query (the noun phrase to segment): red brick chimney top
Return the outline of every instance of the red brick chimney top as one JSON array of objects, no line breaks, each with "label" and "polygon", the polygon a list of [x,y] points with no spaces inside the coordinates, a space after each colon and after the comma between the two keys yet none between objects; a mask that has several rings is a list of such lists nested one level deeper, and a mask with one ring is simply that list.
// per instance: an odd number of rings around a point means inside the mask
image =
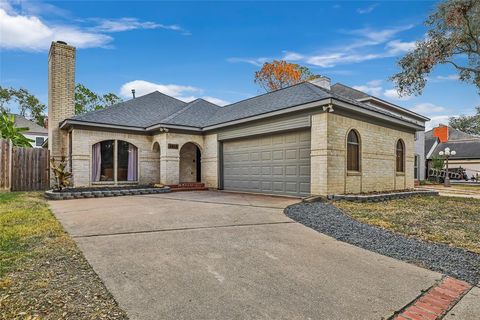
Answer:
[{"label": "red brick chimney top", "polygon": [[440,141],[441,142],[447,142],[448,140],[448,126],[443,124],[440,124],[439,126],[433,129],[433,136],[438,138]]}]

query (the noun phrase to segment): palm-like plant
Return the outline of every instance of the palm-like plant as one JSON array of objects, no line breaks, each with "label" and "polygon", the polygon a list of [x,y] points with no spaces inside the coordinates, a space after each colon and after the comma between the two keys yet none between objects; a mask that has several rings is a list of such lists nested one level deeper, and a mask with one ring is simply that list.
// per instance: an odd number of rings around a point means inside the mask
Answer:
[{"label": "palm-like plant", "polygon": [[32,140],[25,137],[22,133],[30,130],[27,128],[15,127],[15,119],[13,115],[9,115],[5,111],[0,114],[0,137],[4,139],[10,140],[15,146],[22,147],[31,147]]},{"label": "palm-like plant", "polygon": [[69,186],[70,184],[70,180],[72,176],[71,172],[66,171],[66,167],[67,163],[65,157],[62,157],[60,161],[57,163],[54,157],[51,157],[50,161],[50,165],[54,175],[55,181],[55,185],[53,186],[54,190],[60,191],[64,188]]}]

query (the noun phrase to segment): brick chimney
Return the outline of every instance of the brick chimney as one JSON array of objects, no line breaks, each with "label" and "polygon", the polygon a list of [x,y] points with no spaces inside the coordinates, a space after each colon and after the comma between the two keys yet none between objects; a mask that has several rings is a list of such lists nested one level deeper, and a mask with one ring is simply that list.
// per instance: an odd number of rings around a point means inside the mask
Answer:
[{"label": "brick chimney", "polygon": [[67,133],[59,129],[59,124],[64,120],[75,115],[74,91],[75,87],[75,63],[76,49],[62,41],[56,41],[51,44],[48,61],[48,148],[50,151],[50,156],[57,158],[68,155],[67,150]]},{"label": "brick chimney", "polygon": [[318,77],[314,79],[309,81],[311,83],[315,85],[324,89],[329,90],[331,89],[331,80],[329,77],[323,76],[318,76]]},{"label": "brick chimney", "polygon": [[449,138],[449,130],[447,125],[441,124],[439,126],[433,129],[433,136],[438,138],[440,142],[447,142]]}]

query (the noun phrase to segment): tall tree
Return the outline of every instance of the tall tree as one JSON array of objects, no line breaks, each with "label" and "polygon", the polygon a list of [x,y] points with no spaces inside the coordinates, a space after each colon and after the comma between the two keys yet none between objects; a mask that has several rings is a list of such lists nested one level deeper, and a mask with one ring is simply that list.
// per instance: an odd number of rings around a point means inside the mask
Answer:
[{"label": "tall tree", "polygon": [[267,91],[272,91],[287,87],[298,83],[314,79],[318,77],[318,75],[314,75],[308,68],[297,64],[291,63],[281,60],[275,60],[271,62],[265,62],[260,70],[255,73],[254,82]]},{"label": "tall tree", "polygon": [[46,106],[39,101],[36,97],[27,90],[23,88],[18,89],[10,88],[4,88],[0,86],[0,111],[9,113],[10,111],[8,104],[13,101],[17,104],[18,108],[18,113],[22,116],[34,121],[38,124],[42,126],[44,125]]},{"label": "tall tree", "polygon": [[118,103],[122,101],[122,99],[116,95],[112,93],[108,93],[103,95],[98,94],[92,91],[81,84],[76,84],[75,89],[75,114],[80,114],[105,108],[106,107]]},{"label": "tall tree", "polygon": [[449,125],[454,128],[461,131],[466,133],[480,135],[480,106],[476,108],[476,114],[471,116],[465,115],[458,117],[453,117],[449,119]]},{"label": "tall tree", "polygon": [[426,39],[416,42],[414,49],[399,60],[400,72],[391,77],[401,95],[421,94],[427,81],[427,76],[436,65],[443,64],[451,65],[458,73],[460,80],[475,85],[480,91],[480,0],[447,0],[439,4],[435,12],[429,16],[425,23],[428,29]]}]

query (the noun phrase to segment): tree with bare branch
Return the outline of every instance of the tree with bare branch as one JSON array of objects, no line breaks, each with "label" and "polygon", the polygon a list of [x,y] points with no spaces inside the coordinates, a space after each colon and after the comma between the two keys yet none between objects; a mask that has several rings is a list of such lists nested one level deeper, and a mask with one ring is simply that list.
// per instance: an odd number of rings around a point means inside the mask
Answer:
[{"label": "tree with bare branch", "polygon": [[435,12],[429,16],[425,23],[428,28],[426,39],[416,42],[415,48],[399,60],[398,64],[402,70],[391,78],[395,83],[400,95],[418,95],[422,93],[427,81],[427,77],[435,66],[443,64],[450,65],[457,71],[460,80],[475,85],[480,92],[480,0],[448,0],[439,4]]}]

